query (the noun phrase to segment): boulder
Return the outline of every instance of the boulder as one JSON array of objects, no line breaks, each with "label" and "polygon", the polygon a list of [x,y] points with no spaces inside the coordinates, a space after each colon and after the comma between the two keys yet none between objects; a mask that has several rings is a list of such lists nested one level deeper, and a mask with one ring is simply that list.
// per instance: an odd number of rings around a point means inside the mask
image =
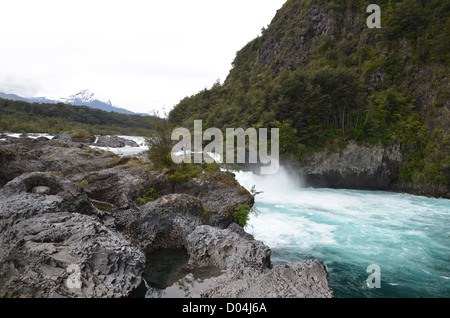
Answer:
[{"label": "boulder", "polygon": [[99,147],[120,148],[127,146],[132,147],[139,147],[139,145],[135,142],[134,141],[123,138],[121,138],[117,136],[99,136],[94,145]]},{"label": "boulder", "polygon": [[106,202],[113,205],[116,209],[128,209],[134,206],[134,201],[138,196],[138,189],[142,187],[145,181],[148,176],[142,168],[129,165],[119,165],[111,168],[107,168],[83,174],[74,175],[71,179],[75,182],[80,182],[85,181],[86,185],[85,191],[91,199]]},{"label": "boulder", "polygon": [[33,188],[32,191],[33,194],[45,195],[49,195],[51,192],[51,188],[50,188],[46,186],[37,186]]},{"label": "boulder", "polygon": [[187,238],[187,243],[186,248],[190,258],[188,263],[190,267],[197,268],[206,268],[211,267],[225,269],[237,269],[252,268],[261,271],[271,267],[270,259],[271,251],[263,242],[241,235],[230,229],[221,229],[209,226],[198,226]]},{"label": "boulder", "polygon": [[[233,190],[226,201],[222,201],[222,206],[220,211],[226,211],[231,215],[220,218],[220,213],[209,209],[207,204],[212,202],[213,195],[208,199],[201,195],[197,196],[179,193],[165,195],[142,206],[139,211],[128,210],[115,213],[116,223],[120,223],[119,228],[127,229],[126,232],[127,237],[132,237],[142,249],[149,252],[155,249],[164,248],[187,248],[190,243],[186,240],[192,232],[197,231],[197,227],[203,225],[211,225],[217,227],[218,223],[223,227],[234,224],[236,228],[240,226],[233,222],[232,212],[239,203],[239,195],[235,195],[238,199],[233,200],[232,197],[235,194]],[[238,229],[234,229],[235,232],[230,231],[231,234],[239,238]],[[220,194],[216,199],[220,202]]]},{"label": "boulder", "polygon": [[254,196],[249,193],[246,189],[240,186],[236,179],[234,174],[230,172],[213,172],[215,173],[204,174],[176,187],[176,193],[184,193],[199,198],[203,203],[209,212],[210,216],[208,224],[220,228],[226,228],[235,221],[233,215],[237,206],[242,204],[246,204],[250,206],[254,206]]},{"label": "boulder", "polygon": [[57,135],[52,139],[57,140],[58,140],[62,142],[69,143],[93,143],[95,140],[97,138],[89,133],[82,131],[74,131],[72,132],[64,132]]},{"label": "boulder", "polygon": [[41,141],[27,138],[9,138],[0,148],[0,186],[4,185],[11,180],[25,172],[38,171],[46,170],[45,165],[39,158],[42,153],[41,147],[42,145]]},{"label": "boulder", "polygon": [[205,208],[201,201],[197,198],[183,194],[170,194],[162,197],[146,204],[141,208],[140,214],[129,228],[135,234],[134,238],[139,246],[145,251],[149,252],[156,249],[165,248],[185,248],[188,235],[198,226],[204,224],[207,220]]}]

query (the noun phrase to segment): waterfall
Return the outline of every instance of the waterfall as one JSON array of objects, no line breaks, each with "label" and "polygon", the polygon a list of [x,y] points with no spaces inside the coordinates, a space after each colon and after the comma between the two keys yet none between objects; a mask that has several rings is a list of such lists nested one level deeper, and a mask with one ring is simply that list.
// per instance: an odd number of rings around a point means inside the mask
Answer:
[{"label": "waterfall", "polygon": [[276,203],[291,202],[299,195],[299,189],[303,188],[304,184],[300,176],[291,169],[281,166],[276,174],[261,175],[257,175],[251,172],[243,171],[235,172],[236,178],[240,184],[250,191],[253,186],[255,186],[256,191],[262,191],[262,193],[257,196],[259,202],[270,203]]}]

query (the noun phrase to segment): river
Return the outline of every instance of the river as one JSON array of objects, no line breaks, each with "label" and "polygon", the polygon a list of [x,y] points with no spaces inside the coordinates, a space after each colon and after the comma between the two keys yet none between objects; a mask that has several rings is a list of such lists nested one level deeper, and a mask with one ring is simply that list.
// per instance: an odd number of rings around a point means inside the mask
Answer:
[{"label": "river", "polygon": [[[368,298],[377,297],[390,298],[394,297],[409,298],[435,298],[450,297],[450,201],[446,199],[438,199],[388,192],[305,188],[300,179],[286,169],[281,169],[277,175],[258,176],[248,172],[236,172],[238,181],[249,190],[255,184],[256,190],[264,192],[256,196],[256,213],[252,213],[246,230],[271,248],[272,252],[272,261],[274,265],[296,262],[312,258],[324,260],[329,274],[329,281],[337,298]],[[367,271],[370,265],[378,265],[379,272]],[[377,280],[380,286],[373,286]],[[370,275],[377,273],[377,278]]]}]

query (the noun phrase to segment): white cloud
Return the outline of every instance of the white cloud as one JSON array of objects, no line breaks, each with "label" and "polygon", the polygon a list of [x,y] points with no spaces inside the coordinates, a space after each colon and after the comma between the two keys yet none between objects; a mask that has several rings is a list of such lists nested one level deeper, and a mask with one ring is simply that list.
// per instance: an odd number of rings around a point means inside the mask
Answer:
[{"label": "white cloud", "polygon": [[232,0],[222,1],[212,0],[132,1],[16,0],[0,2],[1,17],[0,22],[0,40],[3,48],[0,52],[0,91],[31,96],[42,95],[67,96],[87,88],[99,95],[111,99],[114,105],[140,112],[158,110],[164,105],[168,111],[181,99],[213,84],[218,78],[225,79],[237,51],[260,33],[261,28],[267,25],[285,0]]}]

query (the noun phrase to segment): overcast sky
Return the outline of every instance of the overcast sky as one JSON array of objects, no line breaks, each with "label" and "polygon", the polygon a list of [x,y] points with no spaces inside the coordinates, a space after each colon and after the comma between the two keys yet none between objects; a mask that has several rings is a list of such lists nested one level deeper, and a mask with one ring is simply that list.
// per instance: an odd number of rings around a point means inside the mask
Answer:
[{"label": "overcast sky", "polygon": [[0,0],[0,11],[2,15],[0,22],[0,92],[11,93],[27,97],[45,96],[67,97],[87,88],[100,97],[110,99],[113,105],[137,112],[152,112],[164,108],[168,111],[183,98],[194,94],[206,87],[211,87],[219,78],[221,82],[226,78],[237,51],[261,33],[261,28],[268,25],[285,0],[172,0],[159,1],[149,0],[106,1],[91,0]]}]

